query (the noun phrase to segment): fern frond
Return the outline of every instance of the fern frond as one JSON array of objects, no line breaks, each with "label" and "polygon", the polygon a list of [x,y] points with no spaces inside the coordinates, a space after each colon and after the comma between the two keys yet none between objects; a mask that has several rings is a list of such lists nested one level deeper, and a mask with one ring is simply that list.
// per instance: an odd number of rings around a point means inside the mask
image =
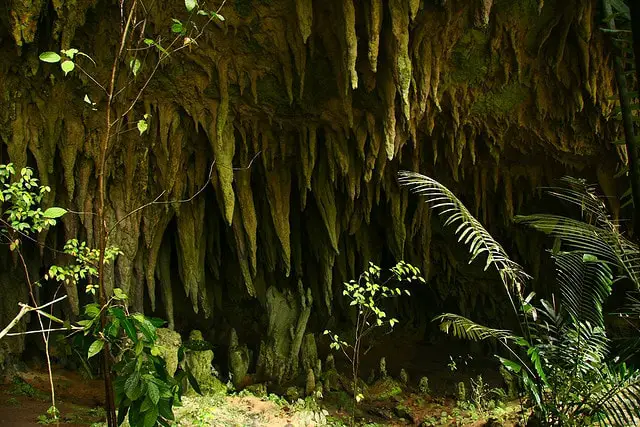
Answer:
[{"label": "fern frond", "polygon": [[444,332],[459,338],[471,340],[475,341],[479,341],[491,338],[501,340],[514,340],[517,338],[511,331],[507,330],[490,328],[476,323],[465,317],[454,314],[448,313],[439,316],[434,319],[440,322],[440,329]]},{"label": "fern frond", "polygon": [[531,278],[519,264],[511,260],[503,248],[472,215],[463,204],[451,191],[434,179],[414,172],[402,171],[398,173],[400,184],[409,187],[412,192],[425,197],[427,203],[441,215],[445,217],[445,226],[456,225],[455,234],[460,242],[468,246],[470,256],[470,263],[482,255],[486,256],[485,270],[493,265],[498,271],[502,282],[510,296],[510,292],[514,291],[521,295],[524,284]]}]

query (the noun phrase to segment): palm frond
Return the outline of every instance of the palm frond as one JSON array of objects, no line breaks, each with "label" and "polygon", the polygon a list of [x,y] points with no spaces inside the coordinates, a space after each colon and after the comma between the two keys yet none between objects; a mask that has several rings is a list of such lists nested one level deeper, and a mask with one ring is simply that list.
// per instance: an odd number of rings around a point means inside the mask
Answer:
[{"label": "palm frond", "polygon": [[507,340],[515,340],[517,337],[509,330],[491,328],[478,324],[467,318],[456,314],[447,313],[439,316],[434,319],[440,322],[440,329],[444,332],[459,338],[477,341],[488,339]]},{"label": "palm frond", "polygon": [[526,225],[551,236],[559,239],[571,249],[594,256],[601,260],[620,267],[626,276],[635,283],[636,287],[640,288],[640,248],[622,236],[616,228],[608,229],[585,223],[581,221],[561,216],[544,214],[518,216],[513,219],[518,223]]},{"label": "palm frond", "polygon": [[486,261],[485,270],[493,265],[497,269],[502,282],[510,296],[510,292],[514,291],[521,295],[524,284],[531,278],[519,264],[511,260],[503,248],[472,215],[463,204],[451,191],[434,179],[414,172],[403,171],[399,173],[399,181],[401,185],[409,187],[412,192],[425,197],[427,203],[441,215],[446,217],[444,226],[456,225],[455,234],[460,242],[467,245],[471,256],[470,263],[483,254],[487,257]]},{"label": "palm frond", "polygon": [[640,371],[630,369],[623,363],[612,368],[608,368],[603,371],[601,380],[596,383],[596,389],[592,391],[596,398],[592,409],[601,413],[604,420],[610,425],[632,426],[640,424]]},{"label": "palm frond", "polygon": [[604,225],[611,224],[609,214],[605,205],[601,198],[597,195],[595,187],[587,184],[585,180],[573,177],[565,176],[558,181],[565,186],[543,187],[549,194],[559,199],[574,205],[580,209],[582,216],[589,220],[593,218],[596,223]]},{"label": "palm frond", "polygon": [[604,318],[602,312],[603,305],[606,299],[610,294],[612,289],[613,275],[609,266],[596,258],[574,252],[572,253],[561,253],[554,256],[556,266],[557,278],[560,288],[562,306],[574,320],[574,322],[588,322],[594,326],[604,327]]}]

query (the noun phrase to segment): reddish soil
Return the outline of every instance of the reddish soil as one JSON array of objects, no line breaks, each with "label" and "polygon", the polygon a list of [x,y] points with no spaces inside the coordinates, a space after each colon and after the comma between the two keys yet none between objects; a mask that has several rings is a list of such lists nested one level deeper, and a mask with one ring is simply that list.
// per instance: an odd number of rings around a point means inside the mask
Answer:
[{"label": "reddish soil", "polygon": [[[46,371],[30,370],[24,373],[19,373],[12,383],[10,378],[8,384],[0,384],[0,425],[16,427],[27,426],[38,426],[38,416],[46,414],[47,410],[51,406],[49,380]],[[58,370],[54,374],[54,378],[57,406],[60,412],[61,419],[59,424],[67,427],[74,426],[87,426],[94,422],[100,421],[99,411],[94,409],[102,405],[104,400],[103,383],[99,380],[89,380],[81,377],[78,373]]]}]

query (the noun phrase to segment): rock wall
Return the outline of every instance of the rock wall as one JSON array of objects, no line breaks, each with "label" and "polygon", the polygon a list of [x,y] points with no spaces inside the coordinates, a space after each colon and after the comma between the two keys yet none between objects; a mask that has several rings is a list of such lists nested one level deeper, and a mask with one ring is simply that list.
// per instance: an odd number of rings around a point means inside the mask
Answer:
[{"label": "rock wall", "polygon": [[[145,113],[151,114],[149,133],[123,132],[113,145],[108,162],[108,221],[110,225],[162,193],[161,201],[187,199],[211,178],[206,190],[190,203],[157,204],[126,218],[109,238],[125,252],[108,273],[110,286],[115,283],[131,295],[133,307],[162,314],[172,326],[191,311],[207,318],[217,314],[232,324],[234,309],[246,302],[262,309],[258,323],[267,328],[268,288],[311,291],[315,325],[343,311],[340,283],[356,276],[367,262],[385,263],[402,258],[424,268],[436,299],[407,302],[413,317],[427,316],[417,308],[451,298],[466,312],[479,306],[496,317],[501,310],[491,298],[491,277],[466,273],[463,256],[441,234],[425,206],[397,187],[396,172],[402,168],[425,172],[452,186],[490,229],[500,234],[512,215],[537,202],[537,187],[565,173],[595,175],[611,195],[617,191],[613,176],[618,159],[611,142],[619,131],[611,115],[614,90],[607,49],[598,28],[596,0],[228,0],[222,11],[226,21],[209,27],[204,38],[163,65],[135,109],[127,116],[129,127]],[[36,167],[43,183],[51,186],[54,203],[82,213],[64,217],[64,228],[45,237],[53,247],[74,236],[96,244],[96,165],[105,96],[81,72],[65,77],[57,67],[37,61],[40,51],[74,47],[90,54],[98,66],[85,65],[102,82],[106,81],[119,37],[121,18],[117,2],[105,0],[12,0],[0,13],[0,161]],[[168,33],[172,17],[185,18],[183,1],[149,2],[148,35]],[[97,103],[95,112],[82,100],[86,93]],[[526,252],[532,242],[520,240],[514,247]],[[125,84],[127,68],[123,67],[117,83]],[[54,262],[54,255],[45,253],[41,263]],[[156,60],[151,53],[141,72]],[[0,290],[15,286],[1,279]]]}]

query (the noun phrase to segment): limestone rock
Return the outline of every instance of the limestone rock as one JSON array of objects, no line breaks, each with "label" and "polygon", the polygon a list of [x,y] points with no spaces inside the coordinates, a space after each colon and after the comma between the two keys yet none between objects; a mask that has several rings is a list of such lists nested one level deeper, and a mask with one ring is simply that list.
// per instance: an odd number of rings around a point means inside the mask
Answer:
[{"label": "limestone rock", "polygon": [[507,387],[507,396],[511,399],[517,398],[519,393],[518,388],[518,381],[517,377],[510,372],[503,366],[500,366],[499,372],[503,378],[504,382]]},{"label": "limestone rock", "polygon": [[379,370],[380,378],[384,379],[385,377],[386,379],[388,375],[386,365],[386,359],[387,358],[383,357],[380,359],[379,366]]},{"label": "limestone rock", "polygon": [[333,354],[329,354],[326,359],[325,366],[326,370],[330,370],[335,369],[335,359]]},{"label": "limestone rock", "polygon": [[157,336],[156,344],[161,350],[161,355],[165,361],[167,371],[171,376],[175,375],[178,365],[178,352],[182,342],[180,334],[173,330],[166,328],[159,328],[156,330]]},{"label": "limestone rock", "polygon": [[396,397],[402,393],[403,389],[402,384],[392,378],[388,376],[387,377],[380,379],[377,381],[367,389],[367,395],[368,399],[373,400],[385,400]]},{"label": "limestone rock", "polygon": [[425,394],[425,395],[430,394],[429,379],[425,376],[420,378],[418,386],[420,393]]},{"label": "limestone rock", "polygon": [[315,375],[313,369],[309,368],[307,372],[307,374],[305,386],[305,396],[309,396],[313,395],[314,391],[315,391],[316,387]]},{"label": "limestone rock", "polygon": [[401,383],[406,386],[408,384],[409,380],[408,374],[404,368],[402,368],[400,372],[399,377]]},{"label": "limestone rock", "polygon": [[[301,353],[300,357],[303,370],[306,372],[310,369],[317,371],[318,369],[318,361],[317,349],[314,335],[311,333],[309,333],[304,336],[301,349]],[[314,373],[319,374],[319,371]]]},{"label": "limestone rock", "polygon": [[304,290],[301,282],[298,282],[298,294],[288,290],[281,292],[273,285],[267,290],[266,301],[269,323],[266,339],[261,342],[257,365],[258,377],[267,380],[272,380],[279,383],[288,378],[292,378],[298,375],[300,351],[313,300],[310,289]]},{"label": "limestone rock", "polygon": [[231,329],[229,349],[229,373],[230,371],[232,381],[236,389],[240,388],[246,377],[249,369],[250,357],[249,351],[246,345],[239,346],[237,334],[235,329]]},{"label": "limestone rock", "polygon": [[[202,392],[206,394],[211,394],[226,393],[226,386],[217,378],[212,373],[212,363],[214,356],[213,350],[189,350],[185,356],[185,360],[186,366],[195,378]],[[190,334],[189,339],[190,343],[195,343],[204,342],[203,337],[201,332],[197,330],[193,330]]]},{"label": "limestone rock", "polygon": [[300,398],[301,394],[299,388],[294,386],[291,386],[287,388],[285,392],[285,396],[289,402],[294,402],[296,401]]},{"label": "limestone rock", "polygon": [[266,384],[262,383],[257,383],[259,384],[252,384],[246,387],[245,390],[257,397],[266,397],[268,394],[267,388]]},{"label": "limestone rock", "polygon": [[461,381],[457,385],[457,399],[460,401],[466,401],[467,396],[465,383]]}]

